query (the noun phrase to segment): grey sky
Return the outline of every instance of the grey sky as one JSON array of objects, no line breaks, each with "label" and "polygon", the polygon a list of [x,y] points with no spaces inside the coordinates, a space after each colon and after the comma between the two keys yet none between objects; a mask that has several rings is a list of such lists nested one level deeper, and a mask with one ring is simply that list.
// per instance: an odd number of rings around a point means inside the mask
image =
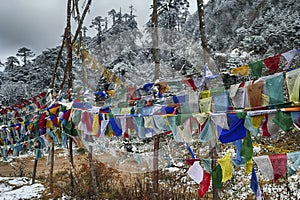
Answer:
[{"label": "grey sky", "polygon": [[[43,49],[54,47],[60,44],[61,37],[66,23],[66,19],[65,15],[66,11],[66,0],[0,0],[0,60],[3,64],[8,56],[15,55],[18,49],[22,47],[27,47],[34,51],[35,54],[39,54]],[[129,6],[133,5],[135,9],[135,13],[138,17],[137,19],[139,27],[143,26],[148,19],[151,12],[150,7],[152,0],[93,0],[91,5],[90,14],[87,15],[85,19],[85,24],[88,28],[92,19],[97,16],[107,16],[107,12],[113,8],[117,10],[121,9],[125,12],[129,12]],[[191,8],[193,12],[196,10],[196,0],[190,0]],[[87,34],[93,35],[93,31]]]}]

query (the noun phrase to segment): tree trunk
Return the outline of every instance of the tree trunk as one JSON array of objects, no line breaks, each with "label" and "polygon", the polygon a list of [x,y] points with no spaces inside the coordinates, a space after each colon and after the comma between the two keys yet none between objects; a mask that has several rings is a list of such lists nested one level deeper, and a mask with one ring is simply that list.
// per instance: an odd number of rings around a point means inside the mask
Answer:
[{"label": "tree trunk", "polygon": [[[67,36],[67,27],[64,32],[63,40],[61,46],[60,51],[59,49],[58,55],[56,61],[55,67],[53,72],[52,81],[50,87],[51,88],[55,87],[54,86],[54,84],[57,73],[58,66],[62,56],[63,48],[64,47]],[[84,11],[83,12],[82,16],[79,21],[78,26],[75,33],[73,40],[71,42],[71,46],[75,43],[79,34],[81,30],[84,19],[88,11],[91,4],[92,0],[89,0],[85,7]],[[63,85],[64,85],[66,73],[67,72],[66,69],[64,73],[64,78],[62,86]]]},{"label": "tree trunk", "polygon": [[66,29],[65,29],[63,38],[61,46],[59,51],[57,57],[54,69],[53,71],[52,80],[50,87],[52,89],[53,89],[55,80],[57,73],[58,66],[61,59],[63,50],[65,43],[66,33]]},{"label": "tree trunk", "polygon": [[92,0],[88,0],[88,1],[83,12],[82,16],[79,21],[79,23],[77,27],[77,29],[75,33],[74,37],[72,41],[72,45],[74,44],[77,39],[78,36],[81,31],[83,22],[86,15],[92,2]]},{"label": "tree trunk", "polygon": [[198,15],[199,19],[199,27],[200,33],[201,43],[204,53],[204,64],[208,62],[209,60],[210,51],[209,51],[206,40],[205,36],[204,23],[204,7],[203,0],[197,0]]},{"label": "tree trunk", "polygon": [[157,4],[157,0],[153,0],[153,4],[152,21],[153,32],[152,36],[153,48],[153,53],[155,65],[154,76],[154,81],[159,79],[160,67],[159,53],[158,44],[158,23]]}]

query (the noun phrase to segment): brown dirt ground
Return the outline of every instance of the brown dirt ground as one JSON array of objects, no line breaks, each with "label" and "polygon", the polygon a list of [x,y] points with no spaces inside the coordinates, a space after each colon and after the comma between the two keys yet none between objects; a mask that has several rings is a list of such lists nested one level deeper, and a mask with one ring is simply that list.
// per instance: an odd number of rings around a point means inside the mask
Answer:
[{"label": "brown dirt ground", "polygon": [[[32,175],[33,171],[35,157],[33,156],[29,156],[27,157],[15,157],[12,162],[0,162],[0,176],[21,176],[20,171],[22,167],[23,174],[22,175],[29,177]],[[63,170],[69,169],[70,164],[69,163],[69,159],[66,153],[64,152],[68,150],[60,149],[56,149],[55,152],[54,170],[54,174],[60,171],[65,171]],[[48,176],[50,172],[50,165],[47,165],[47,158],[45,155],[44,157],[38,160],[37,168],[37,172],[36,176],[37,178],[43,176]],[[87,158],[88,160],[87,154],[81,154],[83,155],[78,155],[74,156],[74,162],[75,168],[79,165],[88,161]]]}]

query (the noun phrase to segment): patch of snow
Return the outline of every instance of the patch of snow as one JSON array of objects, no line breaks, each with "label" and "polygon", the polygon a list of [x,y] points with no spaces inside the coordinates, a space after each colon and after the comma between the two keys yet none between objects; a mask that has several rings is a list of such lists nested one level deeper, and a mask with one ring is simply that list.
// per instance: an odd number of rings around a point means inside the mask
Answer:
[{"label": "patch of snow", "polygon": [[25,177],[0,177],[0,188],[1,192],[0,195],[0,199],[6,200],[23,199],[31,199],[35,198],[37,199],[41,197],[41,194],[45,189],[43,185],[39,183],[36,183],[31,185],[29,179]]}]

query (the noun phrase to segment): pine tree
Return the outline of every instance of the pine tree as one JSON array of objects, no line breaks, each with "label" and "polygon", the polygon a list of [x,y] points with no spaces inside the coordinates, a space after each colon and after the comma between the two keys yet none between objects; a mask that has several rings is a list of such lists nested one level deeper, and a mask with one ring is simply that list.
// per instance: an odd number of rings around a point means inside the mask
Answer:
[{"label": "pine tree", "polygon": [[18,59],[14,56],[9,56],[6,61],[5,64],[5,71],[10,71],[14,69],[18,66],[19,66],[20,63]]},{"label": "pine tree", "polygon": [[98,44],[101,44],[103,40],[103,34],[102,27],[104,20],[101,16],[99,16],[95,17],[92,21],[90,27],[93,28],[91,27],[95,27],[95,28],[97,31],[97,38]]},{"label": "pine tree", "polygon": [[23,66],[27,65],[28,64],[28,60],[29,62],[31,57],[32,58],[36,55],[32,52],[33,51],[25,47],[23,47],[19,49],[16,55],[16,56],[20,57],[24,64]]}]

